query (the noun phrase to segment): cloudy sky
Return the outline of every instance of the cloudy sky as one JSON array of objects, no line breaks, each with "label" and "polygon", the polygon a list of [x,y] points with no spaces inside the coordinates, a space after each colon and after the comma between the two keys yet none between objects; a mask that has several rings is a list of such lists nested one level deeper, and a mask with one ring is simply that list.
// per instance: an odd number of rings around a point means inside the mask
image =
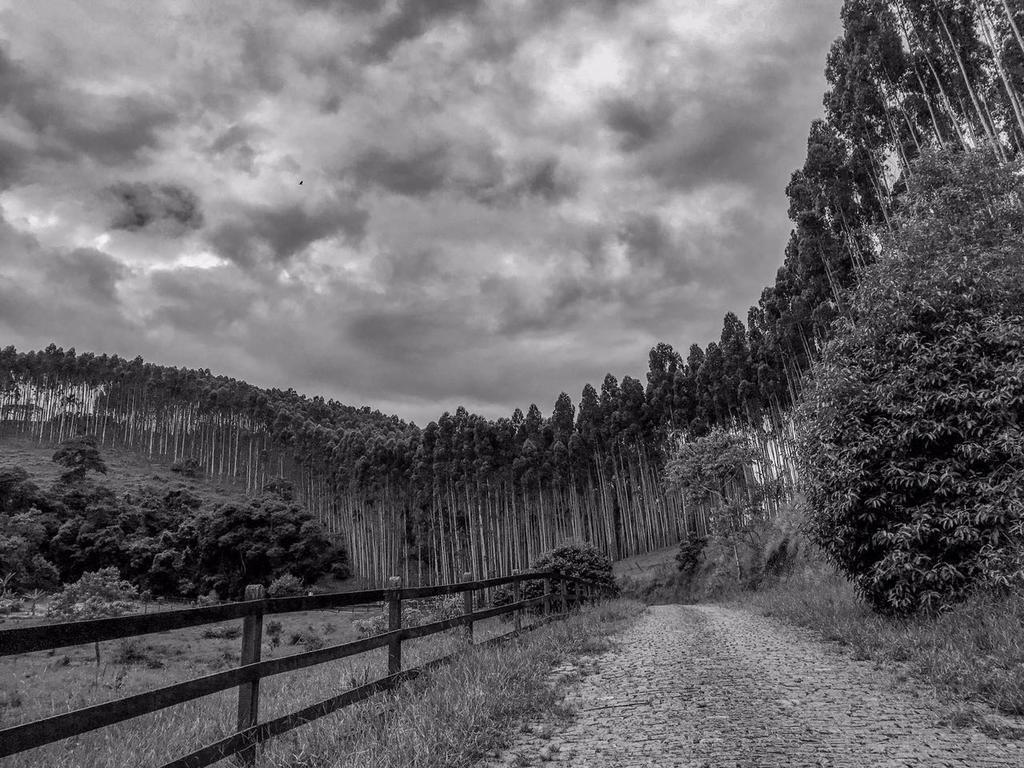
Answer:
[{"label": "cloudy sky", "polygon": [[644,377],[648,348],[664,340],[681,349],[716,338],[725,310],[744,314],[779,267],[788,230],[784,188],[792,169],[802,164],[809,122],[820,113],[825,52],[839,30],[838,0],[268,0],[264,1],[0,0],[0,347],[39,348],[50,344],[208,369],[251,381],[373,406],[423,424],[459,404],[494,418],[535,401],[546,414],[562,389],[577,399],[586,380],[598,384],[606,372]]}]

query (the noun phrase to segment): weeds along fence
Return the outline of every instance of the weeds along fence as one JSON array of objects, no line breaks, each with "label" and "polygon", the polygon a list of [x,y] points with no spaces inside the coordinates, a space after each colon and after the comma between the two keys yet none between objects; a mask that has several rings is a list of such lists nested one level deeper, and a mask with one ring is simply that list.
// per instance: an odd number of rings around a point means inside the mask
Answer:
[{"label": "weeds along fence", "polygon": [[[554,619],[566,617],[576,605],[603,597],[605,586],[552,571],[528,573],[474,581],[468,572],[461,583],[403,589],[397,577],[392,578],[388,588],[297,597],[266,598],[263,586],[248,586],[242,602],[138,615],[0,630],[0,655],[11,655],[137,636],[242,618],[240,666],[234,668],[0,730],[0,757],[12,755],[231,688],[238,688],[237,732],[165,764],[162,768],[201,768],[235,755],[240,766],[254,766],[259,743],[401,684],[459,655],[454,653],[412,668],[402,668],[402,642],[462,627],[467,645],[473,645],[474,622],[513,613],[514,629],[477,646],[506,640]],[[387,646],[388,675],[275,719],[259,722],[260,679],[340,659]],[[264,616],[304,611],[353,607],[382,602],[388,613],[388,631],[366,638],[270,660],[261,660]],[[462,593],[464,602],[463,615],[418,626],[402,627],[402,601]],[[474,605],[474,593],[510,586],[513,602],[484,609]],[[543,582],[543,596],[522,600],[523,582]],[[524,610],[542,607],[543,620],[523,626]]]}]

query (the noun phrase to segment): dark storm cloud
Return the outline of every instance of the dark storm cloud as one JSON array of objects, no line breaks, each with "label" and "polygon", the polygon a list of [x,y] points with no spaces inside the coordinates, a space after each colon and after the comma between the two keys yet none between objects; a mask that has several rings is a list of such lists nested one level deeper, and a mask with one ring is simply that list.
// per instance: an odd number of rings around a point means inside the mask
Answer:
[{"label": "dark storm cloud", "polygon": [[34,153],[60,160],[71,161],[86,155],[105,165],[116,165],[136,160],[144,149],[152,149],[158,147],[160,130],[174,124],[178,118],[169,107],[149,97],[130,95],[98,95],[67,87],[60,82],[43,75],[34,74],[10,57],[4,47],[0,44],[0,107],[5,107],[28,124],[35,133],[37,141]]},{"label": "dark storm cloud", "polygon": [[397,11],[386,18],[374,31],[370,42],[365,46],[364,55],[368,60],[380,61],[388,58],[397,47],[420,36],[434,24],[460,14],[471,13],[480,5],[479,0],[399,0]]},{"label": "dark storm cloud", "polygon": [[[768,40],[746,52],[749,57],[736,71],[737,82],[727,89],[721,88],[712,77],[698,82],[673,97],[663,94],[658,97],[661,103],[674,102],[674,115],[662,109],[651,114],[629,101],[619,104],[606,113],[608,124],[623,135],[624,148],[638,151],[638,161],[647,174],[669,187],[685,191],[721,182],[746,184],[756,191],[771,194],[781,189],[778,178],[786,172],[779,164],[791,155],[793,76],[793,67],[818,67],[818,52],[815,47],[794,48],[791,43]],[[726,52],[709,50],[701,54],[710,72],[725,68]]]},{"label": "dark storm cloud", "polygon": [[625,246],[627,256],[632,263],[641,268],[650,267],[660,267],[664,270],[663,274],[679,278],[681,275],[674,275],[675,267],[682,264],[682,260],[678,258],[683,250],[682,246],[674,241],[672,234],[660,218],[652,214],[637,214],[624,222],[618,233],[618,239]]},{"label": "dark storm cloud", "polygon": [[21,178],[22,173],[27,163],[28,155],[24,148],[13,142],[0,138],[0,192]]},{"label": "dark storm cloud", "polygon": [[354,203],[340,200],[309,209],[298,202],[280,207],[268,206],[247,207],[225,222],[214,227],[208,237],[209,242],[220,255],[243,267],[251,267],[269,260],[278,263],[285,263],[315,242],[329,237],[342,236],[350,242],[357,243],[363,239],[368,213]]},{"label": "dark storm cloud", "polygon": [[449,167],[449,149],[442,144],[434,144],[428,147],[411,149],[399,155],[377,147],[370,149],[357,159],[351,170],[356,184],[377,186],[402,195],[420,196],[441,188],[447,180]]},{"label": "dark storm cloud", "polygon": [[549,202],[555,202],[573,196],[577,190],[577,181],[570,172],[564,168],[557,157],[550,156],[527,163],[520,177],[510,185],[509,192],[514,197],[526,195],[537,196]]},{"label": "dark storm cloud", "polygon": [[652,142],[671,127],[671,109],[666,101],[655,107],[642,104],[631,98],[621,96],[611,99],[605,103],[603,110],[605,123],[620,136],[620,147],[627,152],[636,150]]},{"label": "dark storm cloud", "polygon": [[154,274],[151,282],[156,306],[151,317],[152,325],[166,325],[178,332],[182,332],[201,337],[213,333],[223,335],[228,333],[232,327],[249,319],[255,295],[248,287],[239,288],[237,275],[234,279],[224,270],[211,270],[191,269],[171,272],[163,271]]},{"label": "dark storm cloud", "polygon": [[112,186],[109,191],[116,203],[117,209],[110,223],[111,228],[132,231],[146,230],[170,236],[175,236],[202,226],[203,219],[198,198],[188,187],[172,183],[156,185],[139,182],[122,182]]},{"label": "dark storm cloud", "polygon": [[78,248],[66,254],[54,253],[47,261],[45,267],[53,285],[63,292],[75,295],[77,299],[106,304],[118,303],[116,290],[117,284],[128,272],[123,265],[107,253],[91,248]]}]

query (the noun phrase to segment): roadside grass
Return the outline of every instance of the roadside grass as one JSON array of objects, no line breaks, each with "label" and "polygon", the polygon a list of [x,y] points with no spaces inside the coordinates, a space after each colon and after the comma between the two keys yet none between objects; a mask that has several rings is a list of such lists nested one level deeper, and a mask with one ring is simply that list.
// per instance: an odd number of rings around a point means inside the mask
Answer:
[{"label": "roadside grass", "polygon": [[[556,622],[496,649],[478,649],[392,694],[341,711],[267,743],[263,766],[409,765],[401,755],[422,754],[416,765],[462,765],[447,756],[472,752],[486,741],[497,743],[495,733],[512,711],[534,712],[554,705],[543,696],[543,680],[553,661],[571,653],[600,651],[607,635],[642,608],[626,602],[591,608],[565,622]],[[204,627],[102,644],[102,663],[95,667],[92,645],[0,658],[0,726],[5,727],[162,686],[239,664],[240,640],[229,631],[203,638]],[[3,759],[4,768],[120,768],[158,765],[232,733],[235,725],[237,690],[231,689]],[[386,649],[376,649],[358,656],[265,679],[261,684],[261,720],[282,715],[387,674]],[[303,644],[289,645],[289,635],[315,633],[330,645],[356,638],[353,622],[371,614],[310,613],[281,615],[280,646],[265,634],[264,658],[305,651]],[[403,662],[407,668],[466,648],[459,628],[403,643]],[[511,626],[493,618],[474,626],[478,642],[508,631]],[[368,756],[351,762],[329,762],[351,752]],[[539,701],[521,700],[526,691],[536,692]],[[428,722],[434,716],[446,718],[443,726]],[[433,763],[435,753],[446,757]]]},{"label": "roadside grass", "polygon": [[855,658],[900,664],[907,673],[963,701],[972,700],[983,702],[1008,715],[1024,715],[1024,594],[979,595],[936,615],[900,618],[878,615],[860,602],[851,584],[833,570],[823,566],[804,570],[788,578],[755,591],[735,593],[734,603],[818,632],[825,639],[848,647]]},{"label": "roadside grass", "polygon": [[296,732],[289,740],[281,739],[269,744],[261,765],[274,768],[397,768],[402,765],[423,768],[457,768],[470,766],[490,752],[508,745],[522,721],[540,716],[567,716],[558,688],[549,681],[554,666],[574,656],[599,654],[612,647],[610,636],[628,625],[644,610],[642,605],[632,600],[615,600],[582,610],[565,621],[557,621],[508,642],[485,648],[476,648],[386,696],[382,696]]}]

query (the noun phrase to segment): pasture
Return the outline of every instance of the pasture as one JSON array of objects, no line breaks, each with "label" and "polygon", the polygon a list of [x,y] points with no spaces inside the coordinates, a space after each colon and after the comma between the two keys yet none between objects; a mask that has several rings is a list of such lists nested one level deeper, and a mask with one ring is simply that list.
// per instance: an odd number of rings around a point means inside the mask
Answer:
[{"label": "pasture", "polygon": [[[241,620],[101,643],[101,661],[97,666],[93,644],[0,658],[0,727],[7,727],[141,692],[239,665],[241,644]],[[34,768],[43,764],[55,768],[104,768],[157,765],[234,732],[236,725],[237,690],[231,689],[5,759],[5,768]],[[379,648],[357,656],[265,679],[261,686],[261,717],[272,719],[387,674],[387,648]],[[261,657],[271,659],[359,638],[356,622],[373,617],[379,608],[343,609],[280,614],[265,623]],[[458,650],[464,644],[460,628],[437,635],[405,641],[402,651],[409,667]],[[291,754],[306,737],[307,727],[271,741],[264,750],[268,760]],[[508,630],[497,617],[476,623],[476,638],[483,640]],[[343,710],[317,722],[312,728],[339,729],[349,716]],[[22,624],[20,620],[8,619],[4,628]]]}]

